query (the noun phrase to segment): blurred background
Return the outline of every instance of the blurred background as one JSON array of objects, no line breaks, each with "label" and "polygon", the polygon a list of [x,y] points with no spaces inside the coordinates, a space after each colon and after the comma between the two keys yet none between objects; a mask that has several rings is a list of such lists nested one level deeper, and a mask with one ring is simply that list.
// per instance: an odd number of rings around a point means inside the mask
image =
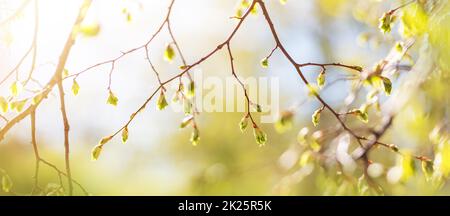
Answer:
[{"label": "blurred background", "polygon": [[[77,96],[70,94],[71,80],[65,81],[67,111],[70,123],[71,159],[73,177],[93,195],[358,195],[358,176],[352,181],[345,181],[335,169],[327,170],[312,162],[307,166],[302,161],[297,136],[301,128],[308,127],[312,131],[336,126],[336,120],[328,113],[323,114],[319,128],[313,128],[310,115],[320,106],[316,100],[308,98],[305,87],[292,67],[279,51],[274,52],[267,69],[260,66],[260,60],[269,54],[275,44],[262,14],[258,12],[247,19],[231,42],[238,74],[243,77],[278,77],[280,84],[280,109],[287,109],[297,104],[292,129],[279,134],[272,124],[260,124],[261,128],[268,134],[268,141],[264,147],[259,147],[255,142],[251,128],[241,134],[238,124],[244,113],[201,113],[197,119],[201,137],[199,145],[193,147],[189,141],[191,129],[178,129],[183,113],[174,113],[170,108],[159,112],[154,101],[138,115],[129,127],[129,141],[123,145],[119,136],[106,144],[98,161],[91,161],[91,150],[102,137],[109,135],[121,127],[158,85],[154,75],[149,67],[143,50],[130,54],[116,63],[111,86],[120,101],[116,107],[107,104],[109,65],[97,67],[76,79],[81,88]],[[399,5],[403,1],[311,0],[289,0],[283,5],[277,0],[267,0],[266,4],[283,44],[298,62],[338,62],[370,68],[386,56],[399,38],[399,24],[394,25],[391,35],[384,35],[378,29],[378,18],[385,12]],[[94,37],[78,37],[66,65],[69,74],[76,73],[96,63],[116,57],[125,51],[145,43],[164,19],[169,1],[165,0],[139,1],[99,0],[93,1],[85,22],[100,24],[100,32]],[[434,154],[429,150],[434,144],[429,135],[437,125],[446,125],[448,121],[449,95],[448,58],[439,59],[441,67],[401,109],[392,126],[382,140],[413,152],[433,158]],[[212,50],[230,34],[237,22],[233,17],[240,1],[218,0],[177,0],[173,8],[171,22],[174,34],[188,63],[192,63]],[[38,0],[39,12],[39,25],[35,79],[45,84],[54,72],[58,59],[82,1]],[[30,119],[26,118],[12,129],[0,144],[0,167],[12,178],[14,192],[21,195],[29,194],[33,186],[34,158],[30,134]],[[34,16],[33,1],[13,20],[0,26],[0,74],[2,78],[14,67],[29,47],[33,38]],[[42,157],[63,169],[64,165],[63,127],[59,107],[58,92],[54,90],[37,110],[37,140]],[[438,188],[432,186],[419,171],[404,182],[390,182],[385,179],[387,171],[398,162],[398,156],[385,149],[377,149],[373,156],[382,166],[382,175],[376,178],[388,195],[450,195],[450,187],[444,183]],[[164,45],[171,41],[168,31],[164,29],[151,44],[149,54],[163,81],[179,73],[178,66],[182,64],[177,55],[173,64],[163,61]],[[222,50],[199,66],[205,76],[226,78],[231,76],[227,52]],[[351,91],[351,82],[343,80],[322,91],[321,95],[332,107],[339,107]],[[0,0],[0,21],[8,17],[22,5],[22,1]],[[48,184],[58,184],[58,175],[51,168],[42,165],[39,182],[43,188]],[[341,68],[328,68],[327,83],[356,73]],[[448,49],[448,25],[443,24],[447,31],[442,33],[439,44],[430,44],[431,50]],[[303,71],[313,83],[320,69],[312,67]],[[0,86],[0,95],[8,95],[13,78]],[[19,79],[25,79],[30,62],[28,58],[20,69]],[[420,54],[421,44],[415,44],[410,53],[413,62]],[[370,117],[369,126],[375,126],[383,111]],[[440,136],[447,137],[448,129],[438,129]],[[393,80],[394,92],[402,82]],[[17,114],[9,111],[3,115],[9,118]],[[442,23],[449,23],[448,14]],[[357,122],[350,125],[357,127],[361,125]],[[130,15],[122,13],[125,7]],[[75,187],[76,194],[83,194]],[[420,171],[420,162],[415,165]]]}]

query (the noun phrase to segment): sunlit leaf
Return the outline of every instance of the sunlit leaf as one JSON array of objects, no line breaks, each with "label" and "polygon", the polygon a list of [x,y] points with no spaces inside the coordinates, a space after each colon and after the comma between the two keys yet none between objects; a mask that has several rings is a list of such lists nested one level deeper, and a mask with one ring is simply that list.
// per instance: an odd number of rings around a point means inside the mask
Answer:
[{"label": "sunlit leaf", "polygon": [[175,51],[171,45],[170,42],[168,45],[167,43],[164,53],[164,59],[169,62],[172,62],[175,56]]},{"label": "sunlit leaf", "polygon": [[23,87],[21,83],[16,81],[12,83],[10,87],[10,91],[12,95],[12,96],[16,96],[21,92]]},{"label": "sunlit leaf", "polygon": [[104,137],[100,140],[99,145],[103,145],[110,141],[113,137],[114,136],[108,136]]},{"label": "sunlit leaf", "polygon": [[92,150],[91,155],[91,160],[94,161],[98,160],[99,157],[101,153],[103,146],[104,145],[98,144],[100,145],[96,145]]},{"label": "sunlit leaf", "polygon": [[9,105],[7,100],[2,96],[0,96],[0,108],[2,113],[6,113],[8,110]]},{"label": "sunlit leaf", "polygon": [[192,122],[193,118],[193,115],[189,115],[185,117],[182,121],[180,125],[180,128],[185,128],[188,124]]},{"label": "sunlit leaf", "polygon": [[10,103],[10,106],[11,110],[14,110],[18,112],[21,112],[25,105],[27,101],[27,99],[23,99],[25,100],[14,101]]},{"label": "sunlit leaf", "polygon": [[263,68],[267,68],[269,66],[269,62],[267,58],[263,58],[265,59],[262,59],[260,63]]},{"label": "sunlit leaf", "polygon": [[318,126],[320,119],[320,114],[322,110],[322,108],[317,109],[313,114],[312,117],[312,122],[314,126]]},{"label": "sunlit leaf", "polygon": [[107,103],[113,105],[113,106],[117,106],[118,102],[118,99],[112,91],[109,91],[109,96],[107,100]]},{"label": "sunlit leaf", "polygon": [[254,136],[256,141],[259,146],[261,146],[265,145],[265,144],[267,140],[267,134],[264,132],[258,127],[254,127]]},{"label": "sunlit leaf", "polygon": [[387,12],[383,14],[383,15],[379,20],[379,29],[384,33],[389,33],[391,31],[392,25],[392,23],[395,21],[395,17],[391,12]]},{"label": "sunlit leaf", "polygon": [[200,138],[199,133],[199,129],[198,131],[197,127],[194,127],[194,129],[191,135],[190,141],[194,147],[195,146],[198,145]]},{"label": "sunlit leaf", "polygon": [[191,81],[188,86],[186,95],[190,98],[194,97],[195,93],[195,85],[194,81]]},{"label": "sunlit leaf", "polygon": [[389,79],[385,77],[381,77],[381,78],[383,82],[383,88],[386,94],[386,95],[390,95],[391,93],[392,88],[392,84],[390,80],[391,79]]},{"label": "sunlit leaf", "polygon": [[79,27],[79,31],[83,36],[88,37],[92,37],[97,36],[100,31],[101,28],[99,23],[95,22],[93,23],[83,24]]},{"label": "sunlit leaf", "polygon": [[325,83],[325,70],[322,70],[317,77],[317,83],[318,87],[323,87]]},{"label": "sunlit leaf", "polygon": [[78,94],[80,87],[76,80],[74,78],[73,82],[71,90],[72,89],[73,96],[74,95],[76,96]]},{"label": "sunlit leaf", "polygon": [[248,125],[248,120],[249,118],[246,114],[241,120],[239,123],[239,127],[242,133],[243,132],[244,132]]},{"label": "sunlit leaf", "polygon": [[126,142],[128,139],[128,135],[129,133],[127,125],[122,131],[122,142],[125,143],[126,143]]},{"label": "sunlit leaf", "polygon": [[402,169],[402,179],[403,181],[407,181],[408,179],[414,175],[415,171],[415,165],[413,157],[410,153],[407,152],[402,155],[401,165]]},{"label": "sunlit leaf", "polygon": [[157,103],[157,107],[159,110],[163,110],[164,108],[168,106],[168,104],[166,100],[165,95],[162,90],[158,98]]}]

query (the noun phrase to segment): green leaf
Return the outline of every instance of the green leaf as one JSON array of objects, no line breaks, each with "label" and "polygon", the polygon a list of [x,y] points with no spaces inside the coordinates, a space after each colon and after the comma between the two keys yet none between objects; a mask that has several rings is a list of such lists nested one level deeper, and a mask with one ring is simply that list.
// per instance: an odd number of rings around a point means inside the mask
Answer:
[{"label": "green leaf", "polygon": [[392,25],[392,24],[395,20],[395,16],[393,16],[391,12],[387,12],[383,14],[383,15],[379,20],[379,29],[384,33],[389,33],[391,31]]},{"label": "green leaf", "polygon": [[243,132],[244,132],[248,125],[248,118],[249,118],[246,114],[241,120],[239,123],[239,127],[242,133]]},{"label": "green leaf", "polygon": [[190,98],[194,97],[195,93],[195,85],[194,81],[191,81],[188,86],[187,92],[187,96]]},{"label": "green leaf", "polygon": [[403,52],[403,47],[401,42],[397,42],[395,45],[395,50],[400,53]]},{"label": "green leaf", "polygon": [[27,101],[27,99],[23,99],[25,100],[15,101],[10,103],[10,106],[11,110],[14,110],[18,112],[21,112]]},{"label": "green leaf", "polygon": [[314,126],[318,126],[320,119],[320,114],[323,109],[321,108],[318,109],[313,113],[312,118],[312,122]]},{"label": "green leaf", "polygon": [[100,31],[101,28],[99,23],[95,22],[96,23],[83,24],[79,27],[79,31],[83,36],[88,37],[93,37],[97,36]]},{"label": "green leaf", "polygon": [[185,99],[183,101],[183,106],[184,112],[187,116],[187,114],[192,114],[193,112],[193,108],[192,104],[189,100]]},{"label": "green leaf", "polygon": [[99,145],[103,145],[110,141],[113,137],[112,135],[110,136],[104,137],[100,140]]},{"label": "green leaf", "polygon": [[16,81],[12,83],[10,87],[10,91],[12,95],[13,96],[17,96],[21,91],[23,87],[19,82]]},{"label": "green leaf", "polygon": [[390,80],[391,79],[389,79],[385,77],[381,77],[383,84],[383,88],[387,96],[388,94],[388,97],[391,93],[392,88],[392,84]]},{"label": "green leaf", "polygon": [[166,45],[166,48],[164,52],[164,59],[169,62],[172,62],[175,56],[175,51],[172,47],[170,43]]},{"label": "green leaf", "polygon": [[426,160],[422,160],[421,163],[422,170],[424,174],[427,181],[429,181],[433,175],[434,171],[434,167],[433,167],[434,165],[432,161]]},{"label": "green leaf", "polygon": [[308,93],[309,96],[314,96],[318,95],[318,92],[319,90],[317,86],[312,84],[308,84],[307,87],[309,92]]},{"label": "green leaf", "polygon": [[109,91],[109,96],[107,100],[107,103],[113,105],[113,106],[117,106],[118,102],[118,99],[112,91]]},{"label": "green leaf", "polygon": [[99,144],[100,145],[96,145],[92,150],[91,155],[91,160],[94,161],[98,160],[99,157],[102,150],[103,145]]},{"label": "green leaf", "polygon": [[195,146],[198,145],[200,138],[199,133],[199,129],[198,131],[197,127],[194,127],[194,129],[191,135],[190,141],[194,147]]},{"label": "green leaf", "polygon": [[73,96],[74,95],[76,96],[78,94],[80,87],[76,80],[74,78],[73,82],[71,90],[72,89]]},{"label": "green leaf", "polygon": [[164,108],[168,106],[168,104],[166,100],[165,95],[163,91],[161,91],[160,95],[157,101],[157,107],[159,110],[163,110]]},{"label": "green leaf", "polygon": [[267,134],[263,132],[260,128],[256,126],[255,128],[254,126],[254,135],[257,145],[258,143],[260,147],[261,146],[265,145],[265,144],[267,140]]},{"label": "green leaf", "polygon": [[10,177],[5,173],[2,177],[2,190],[7,193],[11,191],[13,184],[13,183]]},{"label": "green leaf", "polygon": [[193,118],[193,115],[189,115],[185,117],[182,121],[180,125],[180,128],[185,128],[188,124],[192,122]]},{"label": "green leaf", "polygon": [[127,125],[122,131],[122,142],[125,143],[126,143],[126,142],[128,139],[128,135],[129,133]]},{"label": "green leaf", "polygon": [[368,118],[367,107],[363,105],[360,109],[355,109],[350,111],[350,113],[354,114],[359,120],[365,123],[368,123]]},{"label": "green leaf", "polygon": [[317,79],[317,84],[319,88],[320,86],[320,88],[324,86],[325,82],[325,70],[322,70],[318,76]]},{"label": "green leaf", "polygon": [[40,103],[43,98],[43,95],[39,93],[38,94],[34,96],[32,100],[32,104],[35,105],[39,103]]},{"label": "green leaf", "polygon": [[69,74],[69,73],[68,69],[64,68],[63,71],[63,78],[67,77]]},{"label": "green leaf", "polygon": [[2,113],[6,113],[8,111],[8,107],[9,105],[7,100],[2,96],[0,96],[0,111],[1,109]]},{"label": "green leaf", "polygon": [[269,64],[268,60],[269,59],[266,58],[262,59],[260,63],[262,64],[260,65],[264,68],[267,68]]}]

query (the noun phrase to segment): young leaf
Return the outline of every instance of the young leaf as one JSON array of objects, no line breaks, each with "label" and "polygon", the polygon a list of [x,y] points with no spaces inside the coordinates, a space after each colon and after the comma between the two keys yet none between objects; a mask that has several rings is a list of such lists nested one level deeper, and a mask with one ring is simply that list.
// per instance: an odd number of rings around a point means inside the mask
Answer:
[{"label": "young leaf", "polygon": [[287,3],[287,0],[280,0],[280,3],[283,5]]},{"label": "young leaf", "polygon": [[180,128],[185,128],[191,121],[192,123],[193,117],[193,115],[189,115],[187,116],[183,119],[181,125],[180,123]]},{"label": "young leaf", "polygon": [[88,37],[92,37],[97,36],[100,31],[100,24],[96,22],[95,23],[83,24],[79,27],[79,31],[83,36]]},{"label": "young leaf", "polygon": [[113,106],[117,106],[118,102],[118,99],[112,91],[109,91],[109,96],[107,100],[107,103],[113,105]]},{"label": "young leaf", "polygon": [[4,174],[2,177],[2,190],[7,193],[11,191],[13,184],[13,183],[10,177],[8,176],[10,175]]},{"label": "young leaf", "polygon": [[318,109],[313,113],[312,118],[312,122],[314,126],[318,126],[320,119],[320,114],[323,109],[321,108]]},{"label": "young leaf", "polygon": [[261,146],[265,145],[265,144],[267,140],[267,134],[263,132],[260,128],[256,126],[255,128],[254,126],[254,136],[256,141],[259,146]]},{"label": "young leaf", "polygon": [[185,99],[183,101],[183,106],[184,112],[186,115],[191,114],[193,113],[192,104],[189,100]]},{"label": "young leaf", "polygon": [[80,88],[80,87],[76,80],[74,78],[72,86],[72,92],[75,97],[78,93]]},{"label": "young leaf", "polygon": [[164,59],[169,62],[172,62],[175,56],[175,51],[172,47],[170,43],[166,45],[166,48],[164,52]]},{"label": "young leaf", "polygon": [[100,145],[96,145],[92,150],[91,155],[91,160],[94,161],[98,160],[99,157],[102,150],[103,145],[99,144]]},{"label": "young leaf", "polygon": [[199,131],[195,126],[194,129],[191,135],[190,141],[194,147],[195,146],[198,145],[200,139],[199,132]]},{"label": "young leaf", "polygon": [[243,132],[244,132],[248,125],[248,117],[246,114],[241,120],[239,123],[239,127],[242,133]]},{"label": "young leaf", "polygon": [[27,99],[23,99],[25,100],[15,101],[10,103],[10,106],[11,110],[16,110],[17,112],[21,112],[27,101]]},{"label": "young leaf", "polygon": [[383,88],[387,96],[388,94],[388,97],[391,93],[392,88],[392,84],[390,80],[389,79],[385,77],[381,77],[383,84]]},{"label": "young leaf", "polygon": [[324,86],[325,82],[325,70],[322,70],[318,76],[317,79],[317,84],[319,88],[320,86],[320,88]]},{"label": "young leaf", "polygon": [[379,29],[384,33],[389,33],[391,30],[392,24],[395,20],[395,16],[392,16],[392,13],[388,12],[387,12],[383,14],[383,15],[379,20]]},{"label": "young leaf", "polygon": [[264,68],[267,68],[269,64],[268,60],[269,59],[266,58],[262,59],[260,63],[262,64],[260,65]]},{"label": "young leaf", "polygon": [[126,142],[128,139],[128,135],[129,131],[128,133],[128,127],[126,126],[122,131],[122,142],[125,143],[126,143]]},{"label": "young leaf", "polygon": [[169,105],[168,104],[167,102],[163,91],[161,91],[160,95],[157,101],[157,108],[160,110],[162,110]]},{"label": "young leaf", "polygon": [[100,140],[99,145],[103,145],[110,141],[113,137],[114,136],[106,136],[108,137],[104,137]]},{"label": "young leaf", "polygon": [[12,95],[13,96],[17,96],[21,91],[23,86],[18,82],[16,81],[12,83],[10,87],[10,91]]},{"label": "young leaf", "polygon": [[307,87],[309,92],[308,93],[309,96],[313,96],[318,95],[318,88],[317,86],[312,84],[308,84]]},{"label": "young leaf", "polygon": [[8,101],[2,96],[0,96],[0,109],[2,113],[6,113],[8,110]]},{"label": "young leaf", "polygon": [[37,95],[33,97],[32,102],[33,105],[35,105],[39,103],[43,98],[43,95],[39,93]]},{"label": "young leaf", "polygon": [[63,71],[63,78],[67,77],[69,74],[69,73],[68,69],[64,68]]},{"label": "young leaf", "polygon": [[186,95],[190,98],[194,97],[195,93],[195,85],[194,81],[191,81],[188,86],[187,93]]}]

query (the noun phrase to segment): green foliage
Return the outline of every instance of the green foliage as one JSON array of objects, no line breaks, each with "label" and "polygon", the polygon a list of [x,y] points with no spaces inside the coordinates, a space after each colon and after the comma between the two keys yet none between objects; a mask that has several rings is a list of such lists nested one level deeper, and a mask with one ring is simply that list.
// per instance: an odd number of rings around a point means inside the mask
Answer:
[{"label": "green foliage", "polygon": [[263,68],[268,68],[269,64],[268,58],[263,58],[265,59],[262,59],[260,63]]},{"label": "green foliage", "polygon": [[21,83],[17,81],[16,81],[12,83],[10,87],[10,91],[12,95],[12,96],[16,96],[22,91],[23,87]]},{"label": "green foliage", "polygon": [[91,160],[94,161],[98,160],[99,157],[101,153],[103,146],[104,145],[98,144],[100,145],[96,145],[92,150],[91,155]]},{"label": "green foliage", "polygon": [[175,51],[171,45],[170,42],[168,45],[167,43],[164,53],[164,59],[169,62],[172,62],[175,57]]},{"label": "green foliage", "polygon": [[9,105],[7,100],[2,96],[0,96],[0,109],[2,113],[6,113],[8,110]]},{"label": "green foliage", "polygon": [[254,136],[257,144],[259,144],[259,146],[262,146],[266,144],[267,138],[267,134],[260,129],[259,127],[255,126],[254,127]]},{"label": "green foliage", "polygon": [[200,140],[199,131],[197,128],[198,127],[194,127],[193,131],[191,135],[190,141],[193,146],[199,145],[198,144]]},{"label": "green foliage", "polygon": [[312,122],[314,126],[318,126],[320,120],[320,116],[323,109],[324,108],[320,108],[316,110],[312,115]]},{"label": "green foliage", "polygon": [[125,143],[126,143],[127,139],[128,141],[129,130],[128,132],[128,128],[126,125],[122,131],[122,142]]},{"label": "green foliage", "polygon": [[161,91],[159,96],[157,100],[157,106],[158,110],[162,110],[168,106],[168,104],[166,100],[165,95],[163,91]]},{"label": "green foliage", "polygon": [[73,82],[72,87],[71,87],[73,95],[77,96],[76,95],[78,94],[80,87],[76,80],[74,78]]},{"label": "green foliage", "polygon": [[320,86],[320,88],[324,86],[325,82],[325,70],[322,70],[317,77],[317,84],[319,88]]},{"label": "green foliage", "polygon": [[239,127],[242,133],[243,132],[244,132],[248,125],[249,118],[246,114],[241,120],[239,123]]},{"label": "green foliage", "polygon": [[10,108],[11,110],[15,110],[17,112],[21,112],[25,105],[27,101],[27,99],[23,99],[25,100],[20,100],[14,101],[10,103]]},{"label": "green foliage", "polygon": [[109,95],[107,100],[107,104],[114,105],[112,106],[117,106],[118,102],[118,99],[115,94],[111,91],[109,91]]},{"label": "green foliage", "polygon": [[383,15],[379,20],[379,28],[383,33],[387,33],[391,32],[392,25],[395,20],[396,17],[390,12],[387,12],[383,14]]}]

